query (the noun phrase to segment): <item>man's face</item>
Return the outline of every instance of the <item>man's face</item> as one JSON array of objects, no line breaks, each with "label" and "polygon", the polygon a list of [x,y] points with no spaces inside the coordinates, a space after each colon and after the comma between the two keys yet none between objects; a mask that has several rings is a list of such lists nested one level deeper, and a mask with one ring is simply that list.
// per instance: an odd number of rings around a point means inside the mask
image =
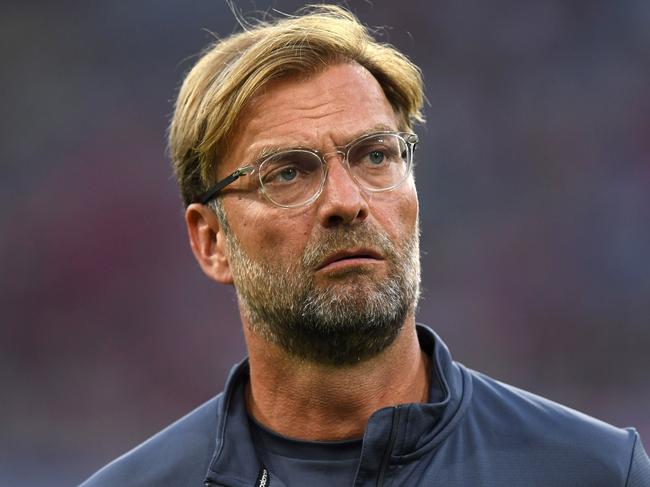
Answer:
[{"label": "man's face", "polygon": [[[393,342],[407,317],[412,317],[419,289],[418,208],[416,191],[411,177],[393,191],[374,193],[361,189],[351,178],[339,157],[328,158],[328,174],[323,192],[315,202],[305,207],[288,209],[275,206],[261,195],[256,177],[242,178],[226,190],[222,200],[228,223],[226,251],[244,321],[254,332],[299,358],[336,365],[352,363],[374,356]],[[368,71],[356,64],[342,64],[333,66],[307,79],[282,79],[272,82],[243,112],[235,138],[218,172],[221,177],[254,160],[264,148],[308,147],[327,153],[369,131],[398,130],[398,121],[380,86]]]}]

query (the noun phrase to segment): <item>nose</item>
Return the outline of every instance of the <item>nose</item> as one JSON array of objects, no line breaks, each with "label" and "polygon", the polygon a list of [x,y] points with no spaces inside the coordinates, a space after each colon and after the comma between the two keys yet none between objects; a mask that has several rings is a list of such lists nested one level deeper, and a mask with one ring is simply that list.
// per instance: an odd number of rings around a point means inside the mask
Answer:
[{"label": "nose", "polygon": [[[327,176],[323,190],[317,202],[318,206],[318,217],[321,224],[325,227],[332,227],[340,225],[347,225],[365,220],[369,213],[367,197],[364,191],[352,178],[343,159],[343,155],[337,152],[329,154],[327,169]],[[334,153],[338,157],[333,157]]]}]

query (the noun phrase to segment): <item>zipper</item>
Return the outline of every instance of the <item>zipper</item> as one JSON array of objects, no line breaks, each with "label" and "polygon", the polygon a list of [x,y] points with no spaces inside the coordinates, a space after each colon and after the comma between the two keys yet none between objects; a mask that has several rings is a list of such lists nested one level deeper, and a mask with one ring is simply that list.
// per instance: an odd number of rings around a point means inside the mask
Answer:
[{"label": "zipper", "polygon": [[[270,483],[270,476],[269,472],[266,467],[262,464],[259,471],[257,479],[255,482],[254,487],[269,487]],[[204,486],[207,487],[218,485],[209,480],[204,480]]]},{"label": "zipper", "polygon": [[[271,481],[269,472],[263,463],[257,476],[257,480],[255,482],[255,487],[269,487],[270,479]],[[209,479],[202,483],[205,487],[209,487],[212,485],[217,485]]]},{"label": "zipper", "polygon": [[265,466],[262,463],[255,485],[255,487],[268,487],[269,483],[269,473]]},{"label": "zipper", "polygon": [[390,457],[397,437],[397,433],[399,425],[399,421],[401,413],[401,406],[399,405],[394,407],[393,419],[388,444],[383,456],[379,471],[379,474],[377,480],[377,487],[383,487],[384,483],[385,473],[390,462]]}]

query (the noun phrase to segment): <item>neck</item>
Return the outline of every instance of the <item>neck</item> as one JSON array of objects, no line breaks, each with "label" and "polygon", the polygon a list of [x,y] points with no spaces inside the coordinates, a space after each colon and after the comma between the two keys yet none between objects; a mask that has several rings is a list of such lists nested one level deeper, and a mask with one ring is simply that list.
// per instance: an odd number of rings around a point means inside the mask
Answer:
[{"label": "neck", "polygon": [[414,316],[410,315],[397,338],[389,347],[377,356],[357,364],[339,367],[302,361],[286,354],[283,350],[259,337],[244,323],[245,336],[249,353],[250,379],[246,394],[248,410],[257,421],[279,434],[293,438],[316,441],[341,440],[361,437],[371,414],[381,408],[400,404],[426,401],[428,396],[428,358],[420,348],[415,328]]}]

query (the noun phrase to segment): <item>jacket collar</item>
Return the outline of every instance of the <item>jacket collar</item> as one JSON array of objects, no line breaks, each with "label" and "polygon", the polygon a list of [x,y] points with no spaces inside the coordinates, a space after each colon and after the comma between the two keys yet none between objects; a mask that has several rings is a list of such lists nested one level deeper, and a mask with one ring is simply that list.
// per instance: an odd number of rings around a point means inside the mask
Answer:
[{"label": "jacket collar", "polygon": [[[430,403],[414,403],[380,409],[370,416],[363,440],[363,451],[358,476],[375,475],[390,442],[390,460],[396,462],[407,462],[416,459],[435,447],[451,433],[469,405],[472,389],[471,377],[463,367],[453,361],[447,347],[437,335],[428,327],[418,324],[417,331],[421,347],[431,358]],[[252,442],[245,402],[244,389],[249,377],[249,366],[247,358],[233,368],[227,380],[223,396],[219,402],[218,423],[214,453],[206,477],[206,483],[219,484],[237,487],[254,486],[261,468]]]}]

